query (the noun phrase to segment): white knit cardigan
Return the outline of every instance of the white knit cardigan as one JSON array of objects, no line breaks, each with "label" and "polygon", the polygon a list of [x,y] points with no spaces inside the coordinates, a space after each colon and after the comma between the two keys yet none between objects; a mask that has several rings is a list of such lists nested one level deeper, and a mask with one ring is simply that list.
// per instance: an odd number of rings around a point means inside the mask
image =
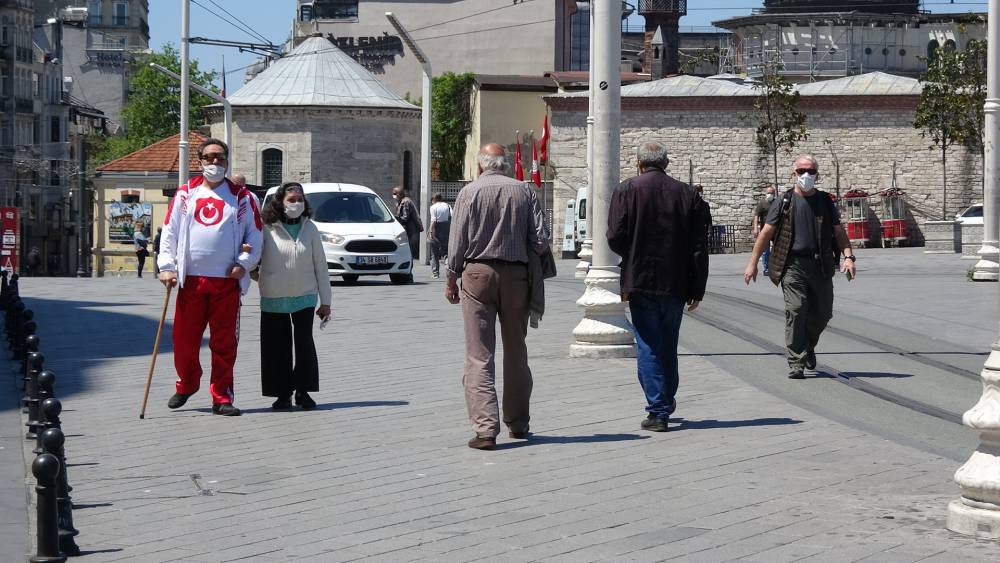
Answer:
[{"label": "white knit cardigan", "polygon": [[304,217],[298,238],[294,239],[280,222],[264,225],[262,253],[261,257],[258,283],[261,297],[269,298],[296,297],[313,294],[318,294],[321,305],[330,305],[332,301],[330,282],[325,254],[319,230],[310,219]]}]

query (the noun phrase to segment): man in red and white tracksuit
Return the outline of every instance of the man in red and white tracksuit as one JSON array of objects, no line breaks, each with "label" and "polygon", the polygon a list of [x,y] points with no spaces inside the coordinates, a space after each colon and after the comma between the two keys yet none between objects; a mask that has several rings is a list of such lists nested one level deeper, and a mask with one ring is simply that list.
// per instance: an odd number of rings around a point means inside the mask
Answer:
[{"label": "man in red and white tracksuit", "polygon": [[180,187],[171,202],[163,227],[158,260],[161,282],[168,286],[179,285],[173,329],[175,367],[177,372],[176,392],[167,403],[170,409],[180,408],[199,388],[203,371],[199,358],[200,347],[206,325],[210,328],[212,413],[220,415],[239,416],[241,412],[234,406],[233,372],[237,351],[241,297],[249,286],[249,273],[259,262],[262,243],[262,223],[256,198],[247,188],[234,185],[225,178],[229,147],[218,139],[208,139],[201,144],[198,153],[203,169],[203,175]]}]

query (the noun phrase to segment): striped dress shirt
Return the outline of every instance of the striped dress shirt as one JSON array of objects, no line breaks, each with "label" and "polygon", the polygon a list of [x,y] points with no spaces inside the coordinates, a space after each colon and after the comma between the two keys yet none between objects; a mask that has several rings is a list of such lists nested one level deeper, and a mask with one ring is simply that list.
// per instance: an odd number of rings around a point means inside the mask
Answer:
[{"label": "striped dress shirt", "polygon": [[549,244],[549,235],[546,228],[542,208],[533,190],[523,182],[511,178],[498,171],[484,171],[480,178],[464,187],[459,193],[454,204],[450,233],[448,264],[449,275],[459,277],[468,261],[495,260],[528,264],[528,252],[533,251],[540,254]]}]

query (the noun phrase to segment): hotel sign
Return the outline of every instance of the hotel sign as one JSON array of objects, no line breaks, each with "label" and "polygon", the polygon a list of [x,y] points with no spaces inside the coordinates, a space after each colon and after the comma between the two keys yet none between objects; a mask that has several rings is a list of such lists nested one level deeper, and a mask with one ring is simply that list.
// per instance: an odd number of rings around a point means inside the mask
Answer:
[{"label": "hotel sign", "polygon": [[382,36],[355,37],[347,36],[338,37],[328,33],[328,39],[369,71],[376,74],[384,74],[386,65],[394,65],[397,56],[404,56],[404,50],[401,38],[397,36],[392,36],[384,32]]}]

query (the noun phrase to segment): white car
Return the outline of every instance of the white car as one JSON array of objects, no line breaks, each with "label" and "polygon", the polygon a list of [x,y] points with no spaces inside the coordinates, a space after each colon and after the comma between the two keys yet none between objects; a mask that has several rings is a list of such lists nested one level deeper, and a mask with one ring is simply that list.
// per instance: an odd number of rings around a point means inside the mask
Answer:
[{"label": "white car", "polygon": [[955,220],[960,223],[974,225],[983,225],[983,204],[979,203],[980,204],[974,204],[962,212],[956,215]]},{"label": "white car", "polygon": [[[362,276],[388,275],[392,284],[403,284],[412,282],[412,268],[413,262],[406,232],[378,195],[370,189],[359,185],[340,183],[303,183],[304,192],[312,211],[312,219],[321,232],[330,278],[340,276],[345,283],[354,283]],[[274,187],[267,191],[263,206],[268,205],[278,188]]]}]

